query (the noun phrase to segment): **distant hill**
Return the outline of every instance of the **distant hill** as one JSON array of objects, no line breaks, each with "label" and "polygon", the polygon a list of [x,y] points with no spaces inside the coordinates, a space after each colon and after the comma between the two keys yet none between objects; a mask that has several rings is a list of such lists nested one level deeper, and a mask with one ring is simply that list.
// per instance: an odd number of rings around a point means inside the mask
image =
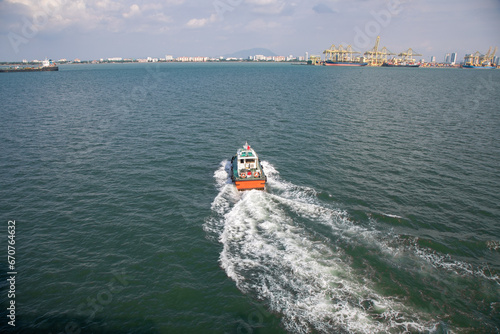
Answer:
[{"label": "distant hill", "polygon": [[259,55],[263,55],[267,57],[277,56],[278,55],[268,49],[262,48],[252,48],[254,49],[243,50],[230,54],[223,55],[224,58],[241,58],[245,59],[251,56]]}]

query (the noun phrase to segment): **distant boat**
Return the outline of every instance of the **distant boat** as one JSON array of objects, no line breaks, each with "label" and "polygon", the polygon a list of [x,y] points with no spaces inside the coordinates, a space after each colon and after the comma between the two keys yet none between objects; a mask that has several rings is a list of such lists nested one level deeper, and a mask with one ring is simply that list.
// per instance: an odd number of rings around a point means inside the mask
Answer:
[{"label": "distant boat", "polygon": [[18,66],[6,68],[0,68],[0,72],[28,72],[49,71],[58,71],[58,66],[50,60],[45,59],[42,63],[42,67],[24,67]]},{"label": "distant boat", "polygon": [[256,152],[246,142],[245,145],[237,151],[237,155],[233,156],[231,163],[231,178],[238,190],[264,189],[266,184],[267,178],[263,170]]},{"label": "distant boat", "polygon": [[380,66],[387,67],[407,67],[416,68],[420,66],[420,64],[416,64],[400,63],[395,63],[385,62]]},{"label": "distant boat", "polygon": [[361,62],[343,61],[338,61],[326,60],[324,63],[325,66],[365,66],[369,64],[365,62]]}]

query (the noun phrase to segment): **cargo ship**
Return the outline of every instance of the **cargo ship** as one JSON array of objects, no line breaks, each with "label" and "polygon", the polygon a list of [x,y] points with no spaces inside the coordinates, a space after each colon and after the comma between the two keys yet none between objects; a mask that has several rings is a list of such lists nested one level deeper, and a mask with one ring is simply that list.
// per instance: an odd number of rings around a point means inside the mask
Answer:
[{"label": "cargo ship", "polygon": [[468,68],[481,69],[494,69],[497,67],[493,66],[489,66],[485,65],[487,66],[475,65],[463,65],[460,67],[464,68]]},{"label": "cargo ship", "polygon": [[231,178],[238,190],[246,190],[257,189],[261,190],[265,189],[267,179],[257,154],[246,142],[243,147],[237,150],[237,154],[231,158]]},{"label": "cargo ship", "polygon": [[337,47],[332,44],[331,47],[323,52],[325,55],[325,59],[323,63],[324,66],[345,66],[350,67],[367,66],[369,63],[362,61],[366,58],[362,57],[356,57],[353,55],[361,53],[357,51],[354,51],[350,45],[344,48],[344,46],[340,45]]},{"label": "cargo ship", "polygon": [[42,63],[42,66],[38,67],[23,67],[19,66],[4,68],[0,68],[0,72],[28,72],[49,71],[58,71],[58,66],[50,60],[45,59]]},{"label": "cargo ship", "polygon": [[327,60],[324,62],[324,66],[365,66],[369,64],[365,62],[359,62],[343,61],[339,61]]},{"label": "cargo ship", "polygon": [[385,67],[404,67],[417,68],[421,65],[420,64],[402,63],[395,63],[385,62],[380,66]]},{"label": "cargo ship", "polygon": [[473,54],[466,54],[464,58],[464,64],[460,66],[463,68],[482,69],[494,69],[497,67],[494,62],[495,58],[495,55],[497,51],[497,47],[496,46],[493,51],[491,46],[486,54],[481,54],[478,50]]}]

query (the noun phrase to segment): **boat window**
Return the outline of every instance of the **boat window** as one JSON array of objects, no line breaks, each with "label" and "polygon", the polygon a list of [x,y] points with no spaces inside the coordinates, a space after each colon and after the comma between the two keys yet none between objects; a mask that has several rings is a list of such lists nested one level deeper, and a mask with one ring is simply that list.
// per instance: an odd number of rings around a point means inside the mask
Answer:
[{"label": "boat window", "polygon": [[240,159],[240,163],[243,164],[244,164],[244,159]]},{"label": "boat window", "polygon": [[256,168],[255,159],[246,159],[245,163],[245,167],[249,169],[251,169]]}]

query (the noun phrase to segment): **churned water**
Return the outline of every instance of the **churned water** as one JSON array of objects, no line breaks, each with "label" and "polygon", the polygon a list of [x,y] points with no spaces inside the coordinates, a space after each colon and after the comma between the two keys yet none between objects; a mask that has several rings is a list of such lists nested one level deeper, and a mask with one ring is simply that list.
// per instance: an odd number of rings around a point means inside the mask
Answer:
[{"label": "churned water", "polygon": [[[401,68],[337,68],[272,64],[229,63],[175,64],[68,65],[53,73],[7,73],[0,76],[0,211],[3,227],[4,260],[1,269],[2,329],[28,333],[494,333],[500,332],[500,72],[492,70]],[[228,178],[229,160],[247,140],[261,157],[268,180],[267,191],[238,192]],[[8,297],[7,224],[15,219],[15,297]],[[7,324],[11,299],[15,301],[16,327]]]}]

